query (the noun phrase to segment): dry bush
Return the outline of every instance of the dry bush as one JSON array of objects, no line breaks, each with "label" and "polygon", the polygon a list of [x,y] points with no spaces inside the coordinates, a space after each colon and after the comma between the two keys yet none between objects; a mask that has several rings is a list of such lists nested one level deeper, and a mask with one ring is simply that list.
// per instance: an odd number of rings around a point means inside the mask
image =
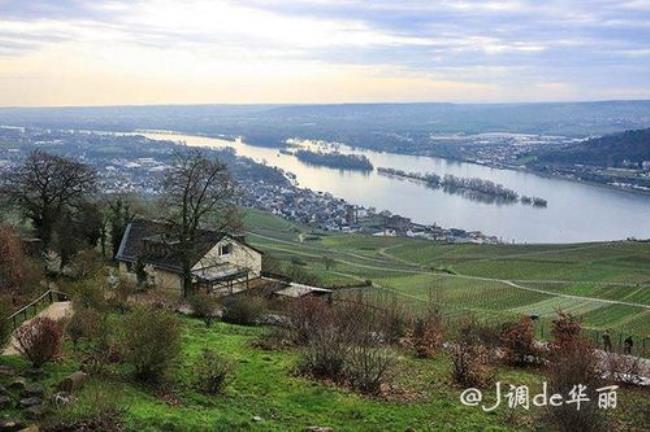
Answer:
[{"label": "dry bush", "polygon": [[143,380],[156,381],[164,375],[180,353],[181,347],[181,323],[177,316],[168,310],[151,307],[138,306],[127,315],[122,322],[122,338],[121,345],[125,361],[133,366],[137,377]]},{"label": "dry bush", "polygon": [[413,326],[407,336],[407,345],[413,349],[418,358],[430,358],[434,356],[442,346],[444,341],[444,325],[442,317],[438,314],[431,314],[422,318],[418,318],[413,321]]},{"label": "dry bush", "polygon": [[343,380],[346,361],[351,347],[349,339],[340,329],[336,324],[334,320],[326,321],[322,321],[320,326],[314,328],[302,353],[299,362],[298,369],[300,373],[323,379],[329,379],[339,382]]},{"label": "dry bush", "polygon": [[327,302],[319,298],[313,297],[306,297],[290,303],[287,309],[287,314],[289,318],[290,330],[293,342],[298,345],[306,345],[314,331],[325,323],[330,322],[333,318],[333,312]]},{"label": "dry bush", "polygon": [[16,349],[25,357],[30,360],[34,368],[38,368],[55,358],[58,354],[60,350],[62,335],[62,330],[60,325],[55,321],[46,317],[37,317],[17,329],[15,333],[15,338],[17,342]]},{"label": "dry bush", "polygon": [[539,351],[536,346],[535,341],[535,333],[533,321],[530,317],[522,316],[519,321],[506,325],[501,335],[501,344],[504,354],[504,358],[507,363],[514,366],[523,366],[532,362],[536,362],[539,355]]},{"label": "dry bush", "polygon": [[596,403],[598,399],[595,389],[601,385],[601,371],[599,367],[600,362],[594,348],[582,335],[582,328],[578,320],[569,314],[559,312],[557,317],[553,322],[553,339],[549,356],[548,376],[549,380],[549,391],[568,397],[570,391],[577,385],[586,385],[586,396],[590,399],[590,403],[583,403],[579,411],[574,404],[565,404],[555,407],[549,407],[547,414],[548,419],[559,431],[598,431],[607,429],[606,418]]},{"label": "dry bush", "polygon": [[555,349],[559,350],[564,346],[571,346],[575,343],[576,339],[580,338],[582,331],[582,326],[577,318],[570,314],[558,310],[557,316],[552,322],[553,325],[552,332],[553,339],[552,344]]},{"label": "dry bush", "polygon": [[613,353],[608,353],[605,363],[606,373],[609,379],[617,383],[633,386],[642,384],[645,368],[644,360],[638,357],[633,356],[621,355]]},{"label": "dry bush", "polygon": [[240,295],[226,300],[224,303],[225,310],[223,315],[222,320],[229,323],[243,325],[252,325],[256,324],[258,319],[266,312],[267,308],[266,300],[261,297],[250,295]]},{"label": "dry bush", "polygon": [[409,337],[413,324],[413,318],[407,306],[397,298],[393,297],[390,302],[383,302],[383,312],[378,318],[378,328],[387,343],[394,344],[402,342],[404,339]]},{"label": "dry bush", "polygon": [[455,383],[464,387],[484,387],[490,384],[494,379],[492,369],[489,367],[490,359],[489,349],[482,345],[461,340],[451,345],[449,350],[452,363],[452,378]]},{"label": "dry bush", "polygon": [[210,350],[204,350],[195,365],[196,385],[201,392],[210,395],[214,395],[222,392],[232,373],[233,366],[231,362],[214,351]]}]

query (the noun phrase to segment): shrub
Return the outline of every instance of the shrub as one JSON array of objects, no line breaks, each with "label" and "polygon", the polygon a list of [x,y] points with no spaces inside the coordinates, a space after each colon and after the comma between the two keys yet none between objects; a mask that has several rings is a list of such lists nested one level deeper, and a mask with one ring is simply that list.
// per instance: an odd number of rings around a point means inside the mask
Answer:
[{"label": "shrub", "polygon": [[87,307],[79,307],[75,310],[74,314],[66,326],[66,332],[72,341],[74,346],[76,346],[81,338],[94,338],[98,336],[101,329],[101,315],[97,310]]},{"label": "shrub", "polygon": [[455,383],[464,387],[483,387],[489,384],[493,379],[492,373],[488,366],[489,360],[489,353],[487,348],[482,345],[460,340],[450,347],[450,352],[452,363],[452,377]]},{"label": "shrub", "polygon": [[314,297],[306,297],[292,302],[287,310],[293,342],[298,345],[306,345],[316,328],[329,322],[333,319],[333,312],[329,306],[324,300]]},{"label": "shrub", "polygon": [[534,325],[531,317],[523,316],[519,321],[505,327],[501,337],[501,342],[504,353],[504,359],[509,364],[517,366],[523,366],[537,359],[539,352],[535,345],[534,332]]},{"label": "shrub", "polygon": [[198,292],[189,297],[189,302],[192,308],[194,315],[203,319],[207,327],[211,326],[213,320],[217,315],[218,307],[218,303],[215,298],[204,292]]},{"label": "shrub", "polygon": [[306,347],[303,350],[300,357],[298,369],[300,373],[323,379],[330,379],[334,381],[342,381],[344,377],[344,371],[350,346],[349,342],[341,332],[339,328],[331,322],[315,329],[310,337]]},{"label": "shrub", "polygon": [[31,362],[34,368],[38,368],[55,358],[59,352],[60,348],[62,332],[61,327],[58,323],[51,319],[46,317],[37,317],[17,329],[15,335],[17,343],[17,350]]},{"label": "shrub", "polygon": [[553,340],[549,357],[549,367],[548,372],[550,392],[566,395],[577,385],[586,385],[586,395],[592,402],[583,404],[579,410],[572,404],[555,407],[550,407],[547,413],[548,419],[561,431],[595,431],[604,430],[607,426],[603,413],[594,402],[599,399],[595,391],[601,384],[599,365],[599,360],[593,347],[582,335],[581,325],[573,316],[563,313],[558,313],[557,319],[553,321]]},{"label": "shrub", "polygon": [[413,328],[409,334],[409,344],[414,350],[418,358],[431,358],[442,346],[444,333],[442,317],[436,314],[414,320]]},{"label": "shrub", "polygon": [[263,315],[266,310],[266,302],[260,297],[245,295],[237,296],[226,303],[225,310],[222,320],[234,324],[247,325],[254,325],[259,318]]},{"label": "shrub", "polygon": [[380,348],[365,344],[353,346],[349,353],[345,374],[351,385],[356,389],[364,393],[375,394],[380,393],[382,386],[391,380],[396,363],[396,359],[394,355],[386,349]]},{"label": "shrub", "polygon": [[155,381],[162,377],[180,353],[181,331],[181,324],[179,320],[172,312],[152,307],[139,306],[126,316],[123,322],[122,347],[125,361],[134,367],[137,377],[141,379]]},{"label": "shrub", "polygon": [[644,373],[644,360],[638,357],[608,353],[605,364],[607,377],[614,382],[632,386],[642,384]]},{"label": "shrub", "polygon": [[572,346],[580,336],[582,329],[582,327],[578,319],[575,316],[558,310],[556,319],[553,320],[552,334],[553,338],[552,344],[556,349],[560,349],[564,346]]},{"label": "shrub", "polygon": [[206,394],[213,395],[220,393],[226,385],[233,368],[232,363],[214,351],[210,350],[204,350],[201,356],[195,365],[196,383],[199,390]]},{"label": "shrub", "polygon": [[95,279],[91,279],[74,283],[69,286],[65,287],[65,289],[71,296],[75,309],[82,308],[92,308],[101,311],[105,311],[108,307],[108,303],[105,296],[105,292],[101,283]]},{"label": "shrub", "polygon": [[384,313],[379,317],[378,324],[381,332],[388,343],[398,343],[406,337],[410,339],[413,323],[413,321],[407,308],[397,299],[393,297],[384,309]]},{"label": "shrub", "polygon": [[121,312],[127,311],[129,298],[136,293],[137,289],[137,285],[132,279],[125,277],[119,277],[112,291],[111,303],[115,307]]}]

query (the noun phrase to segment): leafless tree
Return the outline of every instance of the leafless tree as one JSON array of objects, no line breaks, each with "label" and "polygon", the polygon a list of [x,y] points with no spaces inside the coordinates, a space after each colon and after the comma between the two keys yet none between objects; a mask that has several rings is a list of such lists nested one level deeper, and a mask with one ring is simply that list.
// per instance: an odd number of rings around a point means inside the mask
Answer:
[{"label": "leafless tree", "polygon": [[31,153],[19,167],[3,176],[0,185],[0,190],[7,203],[19,209],[26,218],[30,219],[36,232],[37,237],[41,239],[45,248],[49,247],[54,227],[62,215],[66,212],[79,207],[96,188],[96,173],[92,168],[80,162],[37,150]]},{"label": "leafless tree", "polygon": [[168,172],[163,181],[164,193],[162,203],[167,214],[167,221],[174,239],[177,243],[175,249],[182,267],[183,289],[185,297],[191,292],[193,259],[195,255],[196,241],[201,229],[210,229],[218,231],[236,230],[241,228],[241,220],[234,202],[237,192],[237,188],[225,164],[216,159],[208,158],[200,149],[177,153],[174,167]]}]

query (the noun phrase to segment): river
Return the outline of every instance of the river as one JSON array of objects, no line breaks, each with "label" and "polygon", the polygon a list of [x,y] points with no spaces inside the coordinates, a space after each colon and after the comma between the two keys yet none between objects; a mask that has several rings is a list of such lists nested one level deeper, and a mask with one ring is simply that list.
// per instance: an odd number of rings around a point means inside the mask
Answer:
[{"label": "river", "polygon": [[[351,203],[384,210],[410,218],[415,222],[480,231],[489,235],[496,235],[504,241],[522,243],[566,243],[596,241],[619,240],[630,237],[650,238],[650,195],[643,195],[561,179],[543,177],[535,174],[429,157],[422,157],[340,147],[342,153],[365,154],[375,167],[375,171],[367,173],[348,171],[310,165],[297,160],[294,156],[280,153],[276,149],[253,146],[244,143],[213,138],[157,132],[144,132],[145,136],[152,139],[182,141],[188,145],[217,148],[232,147],[238,154],[295,173],[298,185],[318,191],[328,192]],[[449,194],[440,189],[432,189],[420,183],[408,181],[377,174],[376,167],[386,167],[412,172],[434,172],[439,175],[450,174],[462,177],[476,177],[493,181],[514,190],[521,195],[537,196],[548,200],[547,208],[537,208],[520,204],[490,204],[471,200],[460,195]]]}]

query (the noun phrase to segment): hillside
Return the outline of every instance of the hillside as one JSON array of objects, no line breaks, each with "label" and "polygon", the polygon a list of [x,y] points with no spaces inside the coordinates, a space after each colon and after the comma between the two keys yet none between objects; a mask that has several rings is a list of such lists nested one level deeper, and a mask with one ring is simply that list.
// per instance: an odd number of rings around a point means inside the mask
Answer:
[{"label": "hillside", "polygon": [[[593,333],[594,340],[599,340],[599,333],[609,328],[617,343],[629,334],[635,334],[642,348],[645,339],[646,350],[650,350],[650,269],[650,242],[622,242],[546,245],[493,245],[449,244],[404,238],[341,234],[311,235],[309,228],[291,223],[266,213],[252,211],[246,216],[250,231],[249,240],[272,257],[283,262],[296,262],[302,270],[317,277],[327,286],[351,285],[371,279],[373,287],[338,291],[339,296],[355,295],[358,290],[391,300],[395,298],[415,310],[424,307],[432,294],[445,305],[444,313],[451,318],[471,313],[484,320],[502,322],[526,314],[541,316],[537,330],[539,336],[548,336],[550,321],[558,308],[578,315]],[[335,263],[327,268],[323,257],[331,257]]]},{"label": "hillside", "polygon": [[568,147],[560,151],[541,153],[538,157],[536,162],[548,163],[579,164],[606,166],[621,166],[624,160],[638,165],[644,161],[650,161],[650,128],[646,129],[631,130],[588,140]]}]

